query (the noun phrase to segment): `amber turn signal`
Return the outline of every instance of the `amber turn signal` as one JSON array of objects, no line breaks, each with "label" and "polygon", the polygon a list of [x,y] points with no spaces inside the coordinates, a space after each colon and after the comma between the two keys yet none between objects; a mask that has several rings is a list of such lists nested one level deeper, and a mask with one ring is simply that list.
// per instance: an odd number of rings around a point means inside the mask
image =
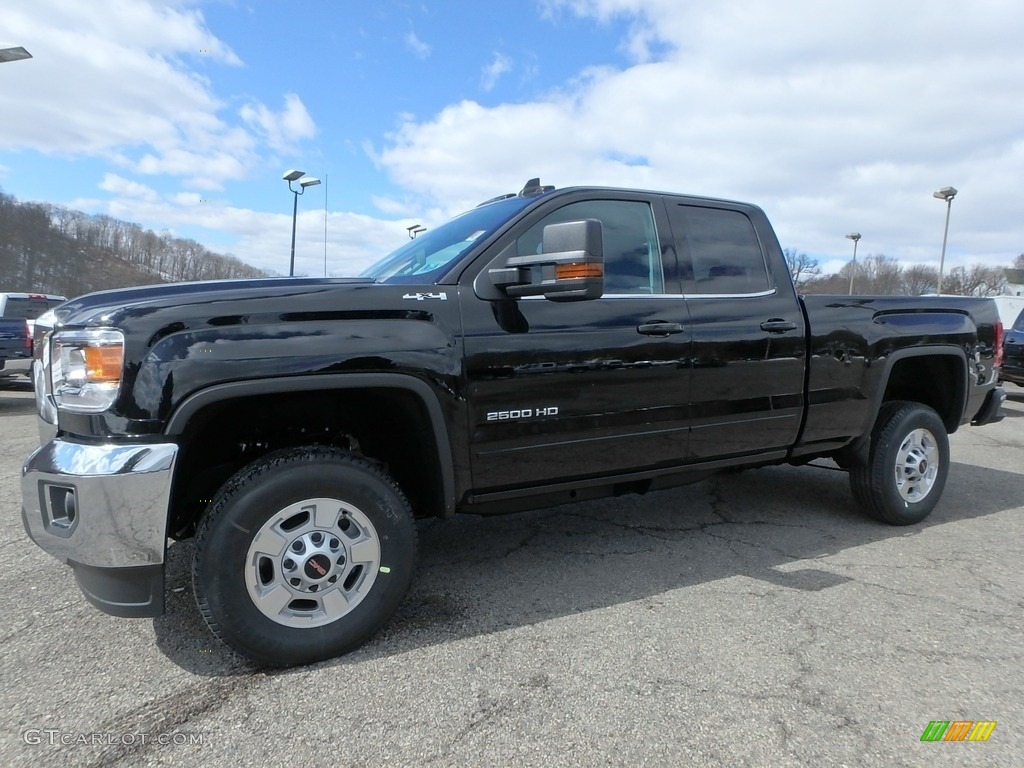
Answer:
[{"label": "amber turn signal", "polygon": [[85,361],[87,380],[93,382],[103,382],[116,381],[120,380],[123,363],[123,347],[119,345],[84,347],[83,350]]},{"label": "amber turn signal", "polygon": [[603,277],[603,265],[598,263],[574,263],[572,264],[560,264],[555,266],[555,279],[592,278]]}]

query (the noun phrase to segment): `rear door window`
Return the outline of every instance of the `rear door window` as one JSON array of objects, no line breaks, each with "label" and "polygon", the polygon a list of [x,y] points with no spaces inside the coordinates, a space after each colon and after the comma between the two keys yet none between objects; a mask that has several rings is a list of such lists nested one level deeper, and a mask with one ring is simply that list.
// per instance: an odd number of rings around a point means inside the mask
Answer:
[{"label": "rear door window", "polygon": [[760,293],[772,289],[764,257],[752,223],[743,213],[736,211],[687,205],[669,205],[673,231],[681,253],[689,253],[690,264],[684,276],[693,280],[698,294],[713,295],[739,295]]}]

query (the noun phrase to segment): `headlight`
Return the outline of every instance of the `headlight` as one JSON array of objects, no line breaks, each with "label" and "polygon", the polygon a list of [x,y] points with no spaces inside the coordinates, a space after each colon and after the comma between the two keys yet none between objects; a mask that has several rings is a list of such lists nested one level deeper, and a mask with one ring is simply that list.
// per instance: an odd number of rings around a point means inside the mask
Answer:
[{"label": "headlight", "polygon": [[104,411],[112,404],[118,393],[121,381],[124,361],[124,336],[120,331],[113,329],[87,329],[57,332],[51,339],[51,371],[52,393],[58,407],[69,411],[95,413]]}]

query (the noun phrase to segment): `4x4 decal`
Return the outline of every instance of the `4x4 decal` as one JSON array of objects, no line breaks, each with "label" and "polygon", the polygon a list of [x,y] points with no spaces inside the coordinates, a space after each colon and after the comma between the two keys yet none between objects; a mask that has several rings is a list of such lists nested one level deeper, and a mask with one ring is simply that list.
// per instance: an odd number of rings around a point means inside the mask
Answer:
[{"label": "4x4 decal", "polygon": [[447,301],[447,294],[444,292],[430,293],[432,292],[417,292],[415,293],[408,293],[403,295],[402,298],[408,300],[414,300],[421,301],[430,299],[431,300],[436,300]]}]

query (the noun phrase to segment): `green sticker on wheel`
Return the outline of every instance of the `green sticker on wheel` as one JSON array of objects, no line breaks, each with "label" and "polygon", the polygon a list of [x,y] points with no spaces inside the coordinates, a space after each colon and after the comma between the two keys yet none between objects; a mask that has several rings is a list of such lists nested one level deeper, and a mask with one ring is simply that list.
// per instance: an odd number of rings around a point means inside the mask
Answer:
[{"label": "green sticker on wheel", "polygon": [[382,573],[386,573],[384,574],[390,573],[390,568],[386,566],[380,566],[379,568],[379,572]]}]

